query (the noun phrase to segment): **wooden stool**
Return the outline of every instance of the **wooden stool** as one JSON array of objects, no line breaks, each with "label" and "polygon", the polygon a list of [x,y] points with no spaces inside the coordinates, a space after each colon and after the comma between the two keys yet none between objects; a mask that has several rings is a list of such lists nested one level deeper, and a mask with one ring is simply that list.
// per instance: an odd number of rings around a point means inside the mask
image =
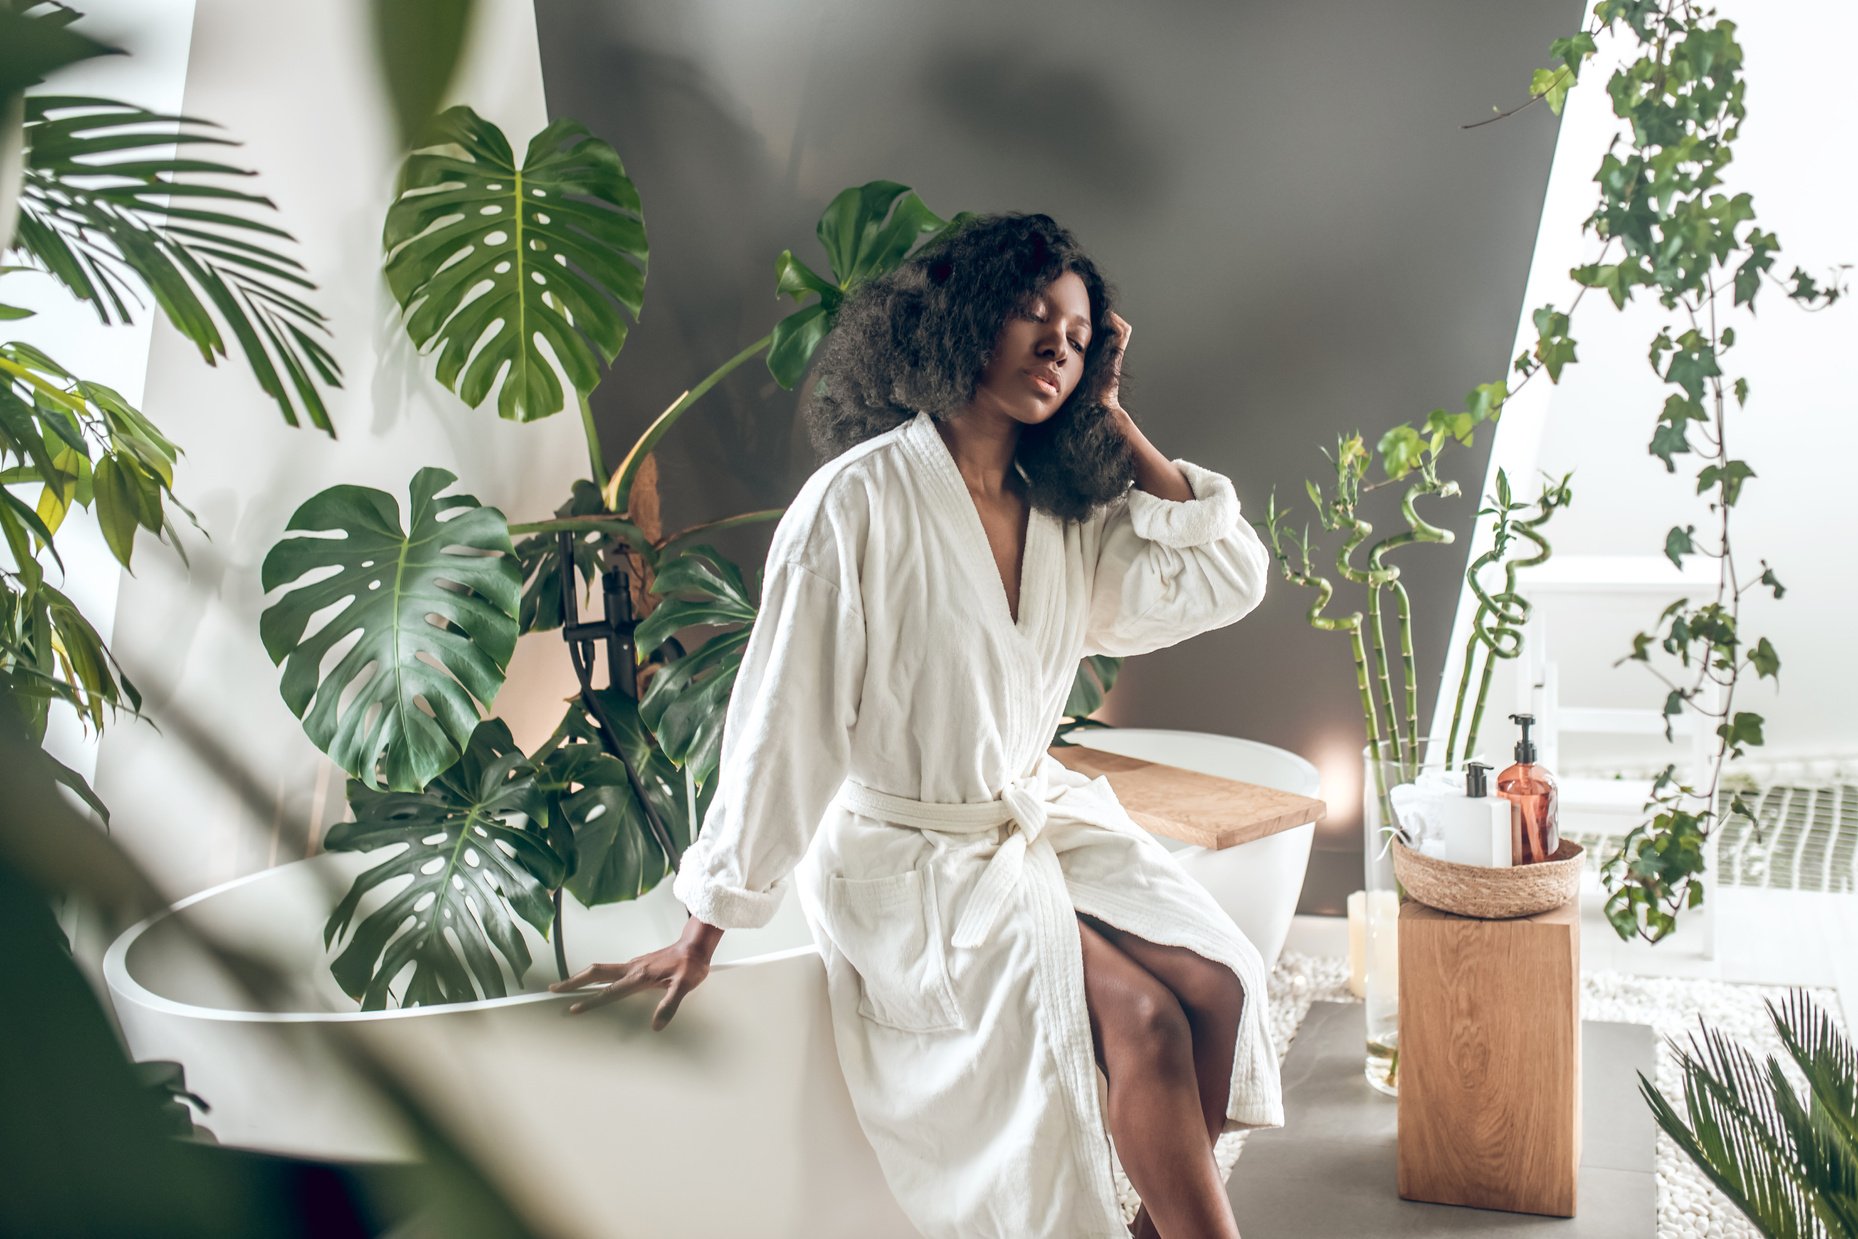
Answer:
[{"label": "wooden stool", "polygon": [[1403,1199],[1566,1217],[1574,1217],[1580,1149],[1580,919],[1578,898],[1556,909],[1527,918],[1488,920],[1456,916],[1408,899],[1401,907],[1398,926],[1399,1023],[1397,1172],[1398,1194]]}]

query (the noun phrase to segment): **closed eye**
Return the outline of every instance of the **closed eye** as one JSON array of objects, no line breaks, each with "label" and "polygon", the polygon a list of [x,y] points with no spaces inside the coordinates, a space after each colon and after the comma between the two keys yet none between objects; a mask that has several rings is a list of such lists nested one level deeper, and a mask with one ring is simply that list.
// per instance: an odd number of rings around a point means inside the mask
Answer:
[{"label": "closed eye", "polygon": [[[1076,340],[1072,340],[1068,338],[1068,343],[1070,343],[1073,349],[1081,353],[1085,348],[1084,344]],[[1047,321],[1046,317],[1038,315],[1032,315],[1034,321],[1042,323]]]}]

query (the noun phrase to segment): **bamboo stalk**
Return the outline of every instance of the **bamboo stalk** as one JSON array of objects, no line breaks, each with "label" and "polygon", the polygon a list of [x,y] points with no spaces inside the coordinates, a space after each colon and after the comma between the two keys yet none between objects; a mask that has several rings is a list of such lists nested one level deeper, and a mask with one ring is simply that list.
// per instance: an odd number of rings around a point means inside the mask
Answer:
[{"label": "bamboo stalk", "polygon": [[1411,628],[1410,598],[1399,580],[1400,568],[1383,563],[1386,554],[1403,546],[1423,542],[1447,544],[1455,540],[1451,531],[1433,525],[1418,514],[1414,502],[1422,496],[1454,497],[1460,492],[1456,482],[1439,480],[1428,465],[1422,469],[1421,477],[1404,491],[1401,511],[1408,528],[1373,545],[1368,556],[1371,606],[1370,614],[1375,636],[1379,640],[1379,594],[1382,587],[1394,588],[1402,654],[1402,667],[1406,709],[1406,732],[1405,753],[1400,753],[1398,717],[1390,683],[1385,683],[1387,673],[1385,655],[1381,653],[1381,667],[1390,727],[1396,735],[1396,757],[1404,780],[1416,779],[1421,760],[1417,718],[1417,680]]},{"label": "bamboo stalk", "polygon": [[1418,759],[1419,742],[1418,729],[1418,702],[1416,664],[1411,623],[1410,599],[1403,583],[1396,579],[1392,585],[1396,599],[1398,624],[1401,638],[1402,672],[1405,694],[1406,720],[1409,751]]},{"label": "bamboo stalk", "polygon": [[[1456,746],[1465,697],[1470,682],[1473,662],[1478,640],[1476,629],[1477,619],[1474,615],[1472,634],[1467,638],[1460,681],[1454,703],[1454,709],[1446,752],[1446,770],[1452,770],[1457,767]],[[1465,754],[1468,759],[1469,751],[1468,746]]]},{"label": "bamboo stalk", "polygon": [[[1478,695],[1471,715],[1465,749],[1466,757],[1474,751],[1496,658],[1513,659],[1520,654],[1524,639],[1520,626],[1528,620],[1533,606],[1515,590],[1518,570],[1538,565],[1550,559],[1553,550],[1539,529],[1560,509],[1572,501],[1566,474],[1559,483],[1546,483],[1536,503],[1537,516],[1511,522],[1509,512],[1522,505],[1510,502],[1507,478],[1499,469],[1497,505],[1497,534],[1490,552],[1478,559],[1466,579],[1481,602],[1473,623],[1473,636],[1488,647]],[[1538,546],[1538,555],[1504,561],[1505,588],[1494,595],[1486,593],[1476,579],[1477,571],[1504,553],[1512,536],[1522,537]],[[1463,710],[1463,685],[1456,710]],[[1494,615],[1496,623],[1486,624],[1487,617]],[[1467,675],[1471,651],[1467,650]]]},{"label": "bamboo stalk", "polygon": [[1375,673],[1380,696],[1380,705],[1385,710],[1393,760],[1405,771],[1409,758],[1397,720],[1399,716],[1390,676],[1385,636],[1381,622],[1380,602],[1382,587],[1378,582],[1369,586],[1366,628],[1375,663]]}]

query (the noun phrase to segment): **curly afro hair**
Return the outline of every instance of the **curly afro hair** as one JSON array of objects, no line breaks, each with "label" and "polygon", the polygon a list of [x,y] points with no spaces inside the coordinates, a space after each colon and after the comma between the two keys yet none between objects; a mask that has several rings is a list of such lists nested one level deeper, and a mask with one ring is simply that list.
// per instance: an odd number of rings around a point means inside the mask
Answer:
[{"label": "curly afro hair", "polygon": [[1009,315],[1022,312],[1037,294],[1068,270],[1081,276],[1089,296],[1091,327],[1078,386],[1051,418],[1020,431],[1015,458],[1028,474],[1031,504],[1066,521],[1083,520],[1097,507],[1120,496],[1134,479],[1133,453],[1112,423],[1102,397],[1110,380],[1112,288],[1066,229],[1044,214],[1003,213],[971,216],[920,248],[891,271],[856,286],[842,302],[834,326],[814,361],[815,380],[803,409],[810,440],[825,460],[924,411],[941,421],[956,417],[971,401]]}]

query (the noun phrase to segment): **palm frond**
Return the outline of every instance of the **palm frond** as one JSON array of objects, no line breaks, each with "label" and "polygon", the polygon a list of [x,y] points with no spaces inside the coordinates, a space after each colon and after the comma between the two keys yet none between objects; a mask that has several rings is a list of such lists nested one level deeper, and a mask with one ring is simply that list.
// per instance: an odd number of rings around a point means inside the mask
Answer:
[{"label": "palm frond", "polygon": [[1777,1062],[1770,1060],[1770,1072],[1777,1090],[1785,1086],[1784,1113],[1807,1168],[1819,1187],[1822,1209],[1850,1234],[1858,1234],[1858,1057],[1829,1014],[1818,1007],[1804,991],[1795,990],[1779,1008],[1770,1000],[1766,1004],[1784,1049],[1803,1075],[1807,1088],[1805,1100],[1796,1096]]},{"label": "palm frond", "polygon": [[1798,991],[1783,1010],[1767,1004],[1784,1045],[1808,1077],[1810,1090],[1804,1101],[1772,1055],[1761,1065],[1750,1051],[1700,1023],[1701,1039],[1692,1033],[1689,1049],[1669,1041],[1684,1083],[1682,1112],[1641,1073],[1639,1086],[1659,1125],[1722,1193],[1770,1239],[1837,1239],[1858,1234],[1858,1161],[1850,1139],[1854,1074],[1850,1041]]},{"label": "palm frond", "polygon": [[287,231],[246,215],[208,208],[227,202],[248,208],[275,209],[269,198],[198,177],[251,177],[250,170],[181,154],[182,147],[237,146],[237,141],[204,131],[220,127],[201,118],[157,113],[107,98],[46,94],[26,99],[27,157],[15,246],[80,299],[91,304],[104,324],[133,321],[129,301],[146,308],[134,285],[151,293],[157,306],[211,365],[230,353],[223,331],[236,340],[258,382],[293,427],[301,417],[333,434],[319,386],[340,387],[340,369],[331,353],[309,333],[329,334],[324,315],[289,290],[315,290],[300,262],[258,241],[295,241]]}]

